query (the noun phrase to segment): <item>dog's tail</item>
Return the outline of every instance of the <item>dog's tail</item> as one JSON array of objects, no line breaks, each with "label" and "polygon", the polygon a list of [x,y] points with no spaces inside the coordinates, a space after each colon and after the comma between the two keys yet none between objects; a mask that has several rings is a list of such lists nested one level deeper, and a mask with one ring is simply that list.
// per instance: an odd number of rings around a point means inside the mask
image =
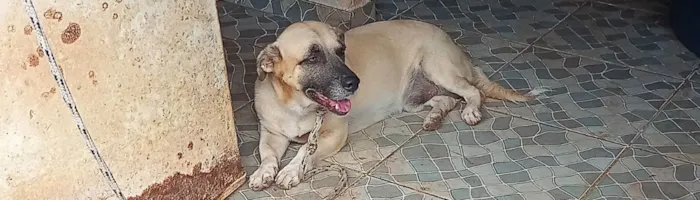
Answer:
[{"label": "dog's tail", "polygon": [[511,89],[505,88],[497,83],[490,80],[488,78],[480,69],[475,73],[477,73],[479,84],[475,84],[485,97],[517,103],[518,102],[524,102],[533,100],[539,95],[552,90],[543,87],[535,88],[524,94],[518,92]]}]

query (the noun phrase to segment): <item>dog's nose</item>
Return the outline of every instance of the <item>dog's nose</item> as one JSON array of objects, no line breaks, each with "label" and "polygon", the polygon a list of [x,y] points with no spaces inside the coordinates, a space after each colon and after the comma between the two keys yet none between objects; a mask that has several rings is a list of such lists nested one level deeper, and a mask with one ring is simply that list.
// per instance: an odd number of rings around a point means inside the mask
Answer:
[{"label": "dog's nose", "polygon": [[359,85],[360,80],[359,79],[357,76],[353,75],[349,76],[345,75],[343,75],[341,80],[343,85],[343,88],[348,91],[351,92],[353,92],[357,90]]}]

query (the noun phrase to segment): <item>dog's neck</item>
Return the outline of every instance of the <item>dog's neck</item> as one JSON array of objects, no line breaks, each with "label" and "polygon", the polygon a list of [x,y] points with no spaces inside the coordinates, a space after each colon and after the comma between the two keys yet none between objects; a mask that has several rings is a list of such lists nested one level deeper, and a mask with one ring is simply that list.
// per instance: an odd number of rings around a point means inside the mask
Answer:
[{"label": "dog's neck", "polygon": [[304,116],[312,114],[316,114],[315,113],[319,106],[311,100],[309,99],[299,91],[288,85],[283,82],[277,77],[272,76],[263,82],[268,82],[269,85],[275,92],[276,101],[280,108],[285,109],[289,112],[293,113],[300,116]]}]

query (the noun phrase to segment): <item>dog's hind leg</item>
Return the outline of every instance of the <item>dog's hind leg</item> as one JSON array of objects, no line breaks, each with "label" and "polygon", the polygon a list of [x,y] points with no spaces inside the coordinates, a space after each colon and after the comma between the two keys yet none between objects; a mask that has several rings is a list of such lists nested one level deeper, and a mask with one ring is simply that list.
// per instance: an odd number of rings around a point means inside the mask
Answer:
[{"label": "dog's hind leg", "polygon": [[423,129],[429,131],[435,130],[439,128],[443,119],[456,105],[457,99],[455,99],[461,97],[443,88],[427,78],[424,70],[420,69],[415,71],[410,79],[410,81],[404,95],[404,110],[408,112],[417,112],[421,110],[426,106],[430,106],[431,108],[426,117],[423,124]]},{"label": "dog's hind leg", "polygon": [[[467,104],[462,111],[462,117],[465,122],[470,125],[474,125],[480,122],[482,116],[480,111],[482,100],[482,96],[481,91],[469,82],[465,77],[471,75],[470,73],[464,70],[466,64],[472,65],[467,59],[461,59],[460,55],[437,56],[433,54],[428,56],[423,60],[422,65],[428,79],[434,82],[435,84],[448,91],[464,98]],[[462,52],[458,49],[454,51]]]},{"label": "dog's hind leg", "polygon": [[449,78],[445,78],[439,82],[444,82],[444,88],[459,95],[464,98],[467,104],[462,111],[461,115],[463,120],[470,125],[475,125],[481,121],[482,116],[480,111],[482,100],[480,91],[469,83],[465,79],[456,77]]},{"label": "dog's hind leg", "polygon": [[440,127],[442,121],[449,112],[456,106],[457,100],[454,98],[447,96],[435,96],[424,104],[432,107],[428,113],[424,121],[423,125],[423,129],[427,131],[431,131],[436,130]]}]

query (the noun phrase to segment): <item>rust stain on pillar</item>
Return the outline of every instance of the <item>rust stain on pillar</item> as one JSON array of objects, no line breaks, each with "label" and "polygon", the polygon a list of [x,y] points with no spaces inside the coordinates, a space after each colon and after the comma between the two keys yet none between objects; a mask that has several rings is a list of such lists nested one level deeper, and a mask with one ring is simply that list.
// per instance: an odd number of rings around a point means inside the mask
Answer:
[{"label": "rust stain on pillar", "polygon": [[61,39],[63,43],[69,44],[73,43],[79,39],[82,33],[82,31],[80,25],[72,22],[68,24],[68,25],[61,35]]},{"label": "rust stain on pillar", "polygon": [[245,173],[240,163],[239,158],[234,157],[227,160],[222,160],[207,172],[203,172],[201,163],[196,164],[193,168],[191,174],[187,174],[177,173],[169,177],[160,183],[151,185],[140,195],[128,198],[128,200],[165,200],[178,199],[201,200],[221,199],[227,197],[218,194],[228,194],[227,190],[236,190],[229,185],[233,185],[237,181],[244,182]]}]

